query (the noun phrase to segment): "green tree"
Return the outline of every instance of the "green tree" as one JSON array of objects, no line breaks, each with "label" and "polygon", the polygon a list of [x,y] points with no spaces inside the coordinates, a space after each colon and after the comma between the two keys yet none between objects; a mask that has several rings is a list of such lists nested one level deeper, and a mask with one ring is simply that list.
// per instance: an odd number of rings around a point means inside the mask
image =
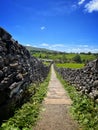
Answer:
[{"label": "green tree", "polygon": [[39,55],[39,58],[42,58],[41,52]]},{"label": "green tree", "polygon": [[81,63],[81,61],[82,63],[81,58],[79,54],[77,54],[73,57],[73,61],[78,62],[76,63]]},{"label": "green tree", "polygon": [[62,57],[62,61],[63,63],[67,62],[67,59],[65,54],[63,54]]}]

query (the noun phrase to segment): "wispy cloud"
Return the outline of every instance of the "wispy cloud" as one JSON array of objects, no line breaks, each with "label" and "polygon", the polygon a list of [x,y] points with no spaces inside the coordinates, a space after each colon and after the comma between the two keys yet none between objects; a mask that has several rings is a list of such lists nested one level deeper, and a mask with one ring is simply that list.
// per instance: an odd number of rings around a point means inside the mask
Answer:
[{"label": "wispy cloud", "polygon": [[80,47],[85,48],[89,47],[89,46],[85,44],[83,45],[77,45]]},{"label": "wispy cloud", "polygon": [[80,5],[84,3],[86,1],[84,0],[79,0],[78,5]]},{"label": "wispy cloud", "polygon": [[41,46],[45,47],[49,47],[49,44],[45,43],[42,43]]},{"label": "wispy cloud", "polygon": [[25,45],[27,46],[31,46],[33,45],[27,44]]},{"label": "wispy cloud", "polygon": [[94,11],[98,11],[98,0],[91,0],[90,2],[85,5],[85,8],[87,12],[92,13]]},{"label": "wispy cloud", "polygon": [[62,44],[53,44],[51,45],[46,43],[42,43],[41,46],[46,47],[48,47],[52,49],[52,48],[55,49],[58,47],[61,48],[66,46]]},{"label": "wispy cloud", "polygon": [[43,45],[42,43],[40,47],[44,47],[48,49],[59,51],[66,52],[70,52],[68,53],[73,52],[77,53],[78,51],[78,53],[83,52],[87,53],[88,52],[97,53],[98,51],[98,47],[88,46],[90,45],[84,44],[75,44],[77,45],[69,44],[70,45],[66,44],[54,44],[50,45],[52,44],[43,43]]},{"label": "wispy cloud", "polygon": [[83,52],[87,53],[88,52],[97,53],[98,51],[98,47],[95,47],[84,44],[80,44],[79,46],[78,44],[75,46],[70,46],[67,51],[68,52],[79,52],[77,53]]},{"label": "wispy cloud", "polygon": [[36,44],[32,43],[34,44],[26,44],[26,46],[31,46],[40,48],[44,48],[52,50],[66,52],[70,53],[71,52],[78,53],[83,52],[87,53],[90,52],[94,53],[98,53],[98,46],[94,47],[93,45],[83,44],[75,43],[77,44],[69,44],[69,45],[65,43],[63,44],[58,44],[60,43],[56,44],[44,43],[34,43]]},{"label": "wispy cloud", "polygon": [[64,44],[53,44],[43,43],[39,45],[41,46],[39,47],[44,48],[42,47],[53,50],[64,51],[66,47]]},{"label": "wispy cloud", "polygon": [[47,28],[45,26],[41,26],[40,28],[41,30],[45,30]]},{"label": "wispy cloud", "polygon": [[47,8],[40,10],[37,11],[37,15],[48,16],[59,16],[71,13],[75,8],[76,10],[76,6],[72,6],[75,5],[75,2],[68,0],[70,1],[64,0],[58,0],[56,1],[52,0],[54,1],[51,0],[47,2],[47,4],[48,8],[46,9]]},{"label": "wispy cloud", "polygon": [[53,44],[52,47],[65,47],[65,45],[63,44]]}]

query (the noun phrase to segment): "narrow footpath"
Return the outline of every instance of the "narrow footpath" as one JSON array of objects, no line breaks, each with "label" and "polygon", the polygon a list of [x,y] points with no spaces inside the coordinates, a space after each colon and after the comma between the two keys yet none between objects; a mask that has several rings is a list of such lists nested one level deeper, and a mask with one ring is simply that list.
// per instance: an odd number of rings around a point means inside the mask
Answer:
[{"label": "narrow footpath", "polygon": [[51,77],[48,88],[48,92],[46,97],[43,102],[43,106],[42,110],[40,114],[40,118],[33,130],[79,130],[79,126],[78,125],[71,117],[69,113],[69,108],[72,103],[71,99],[70,98],[60,82],[57,78],[54,70],[53,65],[52,66]]}]

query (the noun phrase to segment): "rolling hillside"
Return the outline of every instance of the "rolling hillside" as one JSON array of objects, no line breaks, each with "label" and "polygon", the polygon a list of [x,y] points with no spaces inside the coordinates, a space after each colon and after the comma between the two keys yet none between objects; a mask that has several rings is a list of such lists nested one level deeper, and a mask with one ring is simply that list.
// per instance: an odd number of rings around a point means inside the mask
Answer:
[{"label": "rolling hillside", "polygon": [[57,51],[51,50],[43,48],[39,48],[30,46],[25,46],[29,51],[42,52],[59,52]]}]

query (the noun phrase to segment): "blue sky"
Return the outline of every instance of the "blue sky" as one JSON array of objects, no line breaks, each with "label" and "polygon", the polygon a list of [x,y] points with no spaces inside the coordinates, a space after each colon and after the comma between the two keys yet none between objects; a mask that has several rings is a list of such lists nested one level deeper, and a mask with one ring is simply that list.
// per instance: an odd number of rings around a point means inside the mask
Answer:
[{"label": "blue sky", "polygon": [[10,33],[12,34],[13,38],[23,45],[28,45],[36,47],[46,48],[54,50],[69,52],[98,52],[98,0],[1,0],[0,3],[0,26],[4,28]]}]

